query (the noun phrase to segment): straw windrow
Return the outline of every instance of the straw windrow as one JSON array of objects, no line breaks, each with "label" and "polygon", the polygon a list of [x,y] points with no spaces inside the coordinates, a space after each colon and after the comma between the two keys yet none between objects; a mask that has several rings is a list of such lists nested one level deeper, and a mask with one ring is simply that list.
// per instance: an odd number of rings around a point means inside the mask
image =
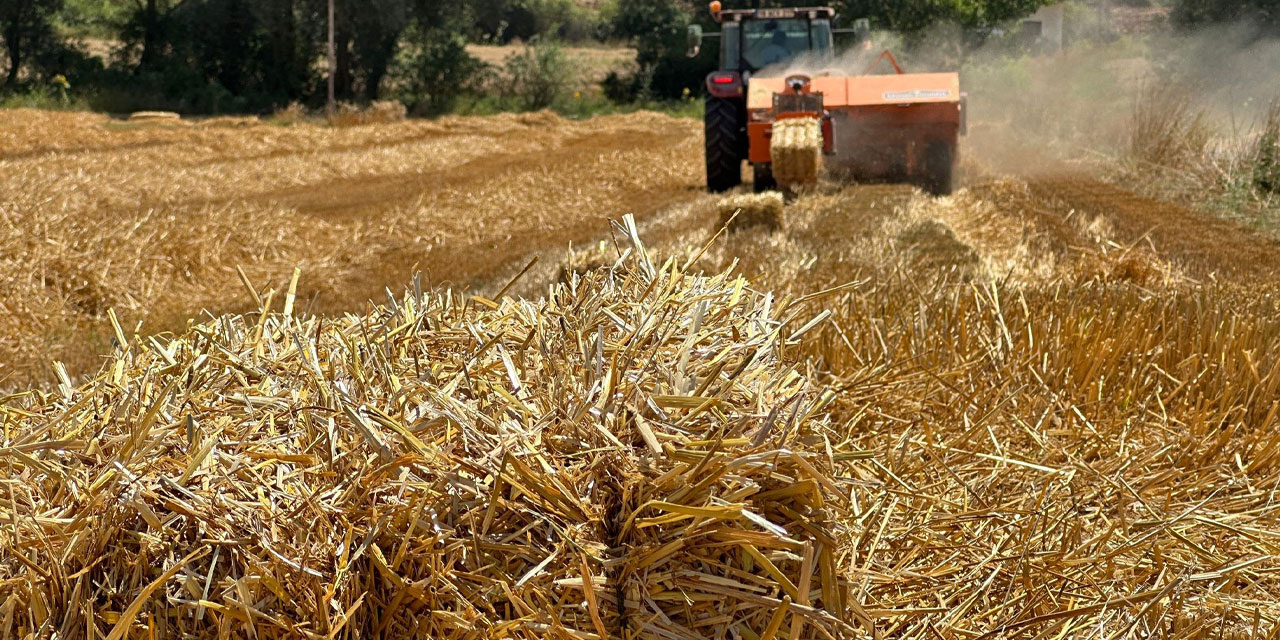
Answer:
[{"label": "straw windrow", "polygon": [[668,266],[596,273],[538,303],[511,299],[481,305],[446,294],[410,294],[366,315],[330,320],[273,315],[224,317],[175,340],[131,345],[108,363],[100,376],[66,396],[30,394],[4,404],[6,495],[0,515],[9,526],[0,536],[0,635],[91,637],[414,637],[593,637],[696,637],[730,625],[764,633],[784,598],[792,602],[787,620],[810,637],[843,636],[851,629],[841,608],[848,588],[833,571],[832,553],[851,536],[831,515],[850,491],[832,435],[817,410],[823,396],[780,361],[779,324],[768,300],[733,276],[686,277]]}]

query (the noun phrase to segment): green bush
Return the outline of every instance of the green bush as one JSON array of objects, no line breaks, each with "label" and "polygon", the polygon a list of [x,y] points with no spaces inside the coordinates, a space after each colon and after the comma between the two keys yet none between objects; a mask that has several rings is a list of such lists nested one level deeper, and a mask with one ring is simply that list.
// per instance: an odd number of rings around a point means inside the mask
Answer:
[{"label": "green bush", "polygon": [[84,99],[57,86],[45,84],[38,84],[19,90],[4,93],[0,93],[0,109],[80,110],[88,109],[88,105]]},{"label": "green bush", "polygon": [[601,89],[604,96],[614,103],[624,103],[634,101],[639,93],[639,82],[634,74],[624,74],[617,71],[610,71],[606,77],[601,81]]},{"label": "green bush", "polygon": [[1275,33],[1280,32],[1280,0],[1176,0],[1174,4],[1173,19],[1178,24],[1185,27],[1193,27],[1208,23],[1238,23],[1247,22]]},{"label": "green bush", "polygon": [[410,114],[416,116],[436,116],[452,111],[460,98],[478,90],[488,73],[486,66],[467,52],[465,38],[458,32],[441,28],[425,28],[414,26],[407,30],[399,51],[392,65],[392,81],[398,89],[397,98],[408,107]]},{"label": "green bush", "polygon": [[572,0],[473,0],[476,34],[482,40],[503,44],[518,40],[527,42],[541,36],[551,36],[567,42],[575,43],[602,39],[605,34],[600,14]]},{"label": "green bush", "polygon": [[[630,42],[637,50],[635,74],[628,76],[613,74],[601,84],[606,95],[618,102],[677,100],[687,91],[701,93],[704,77],[718,66],[718,46],[710,40],[697,58],[685,57],[685,29],[703,14],[694,14],[690,8],[679,0],[634,0],[619,4],[612,18],[613,34]],[[702,25],[713,32],[719,28],[713,22]]]},{"label": "green bush", "polygon": [[1280,194],[1280,100],[1276,100],[1272,104],[1268,112],[1263,130],[1258,140],[1255,152],[1255,160],[1253,170],[1253,181],[1256,188],[1266,194]]},{"label": "green bush", "polygon": [[557,42],[547,39],[525,47],[521,52],[509,56],[505,61],[503,94],[512,99],[521,110],[538,110],[548,108],[563,100],[578,82],[579,72],[576,65]]}]

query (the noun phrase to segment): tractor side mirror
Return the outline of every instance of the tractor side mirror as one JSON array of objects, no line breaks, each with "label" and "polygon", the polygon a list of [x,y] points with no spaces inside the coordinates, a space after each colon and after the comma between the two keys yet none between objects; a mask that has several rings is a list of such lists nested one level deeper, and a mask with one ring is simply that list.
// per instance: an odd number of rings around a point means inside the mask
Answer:
[{"label": "tractor side mirror", "polygon": [[701,46],[703,39],[703,33],[701,25],[688,25],[687,36],[687,49],[686,53],[687,57],[692,58],[699,55]]}]

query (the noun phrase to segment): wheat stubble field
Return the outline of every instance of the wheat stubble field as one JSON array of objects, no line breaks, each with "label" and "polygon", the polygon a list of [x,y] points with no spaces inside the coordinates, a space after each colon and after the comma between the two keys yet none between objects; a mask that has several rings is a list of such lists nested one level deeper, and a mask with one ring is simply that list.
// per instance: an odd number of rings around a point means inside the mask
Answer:
[{"label": "wheat stubble field", "polygon": [[[128,129],[91,116],[26,113],[0,124],[4,281],[0,360],[6,375],[0,465],[0,635],[43,637],[822,638],[1270,638],[1280,634],[1280,357],[1280,245],[1268,237],[1067,169],[1019,178],[971,163],[966,189],[938,200],[905,187],[823,185],[786,206],[782,229],[753,228],[717,235],[725,201],[700,193],[699,124],[646,114],[575,123],[538,115],[327,129],[315,127]],[[287,294],[294,267],[302,268],[295,296]],[[543,260],[506,287],[535,254]],[[67,361],[65,382],[47,362]],[[635,226],[606,222],[634,212]]]},{"label": "wheat stubble field", "polygon": [[0,249],[5,271],[0,344],[0,386],[52,380],[51,357],[80,375],[97,368],[111,344],[104,313],[113,308],[123,324],[151,333],[180,329],[206,309],[218,314],[249,309],[252,302],[235,270],[239,266],[255,286],[285,288],[295,266],[302,270],[299,306],[322,312],[359,309],[370,299],[383,300],[385,287],[399,288],[420,270],[431,284],[466,286],[536,248],[592,240],[618,211],[651,212],[697,189],[696,123],[653,115],[576,124],[548,115],[443,120],[348,128],[220,124],[171,128],[114,123],[101,115],[9,112],[0,124]]}]

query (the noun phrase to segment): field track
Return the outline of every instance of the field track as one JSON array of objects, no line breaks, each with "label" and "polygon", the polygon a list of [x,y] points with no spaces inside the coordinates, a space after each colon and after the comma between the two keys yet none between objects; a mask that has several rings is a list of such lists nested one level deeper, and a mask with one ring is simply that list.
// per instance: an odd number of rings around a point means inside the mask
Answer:
[{"label": "field track", "polygon": [[1230,221],[1215,218],[1178,206],[1137,195],[1121,187],[1080,175],[1059,176],[1031,181],[1032,193],[1060,211],[1066,209],[1093,216],[1106,216],[1112,222],[1119,242],[1150,243],[1160,255],[1176,261],[1198,277],[1253,282],[1275,282],[1280,276],[1280,241],[1254,232]]}]

